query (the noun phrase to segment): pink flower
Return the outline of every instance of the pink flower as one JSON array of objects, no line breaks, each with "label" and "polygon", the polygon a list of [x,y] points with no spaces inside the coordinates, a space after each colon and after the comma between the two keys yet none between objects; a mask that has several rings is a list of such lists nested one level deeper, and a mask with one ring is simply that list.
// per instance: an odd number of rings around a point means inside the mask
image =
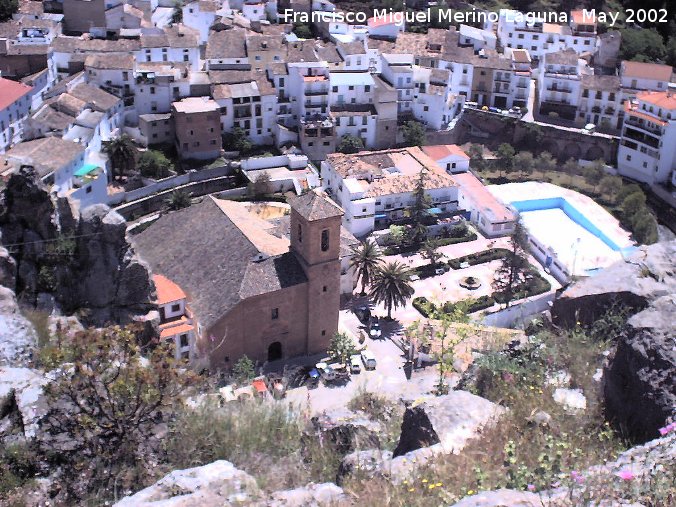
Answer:
[{"label": "pink flower", "polygon": [[660,436],[664,436],[676,429],[676,422],[673,422],[664,427],[659,429]]},{"label": "pink flower", "polygon": [[533,484],[528,484],[527,487],[528,491],[535,491],[536,488],[535,487]]},{"label": "pink flower", "polygon": [[635,475],[631,471],[627,469],[624,469],[615,475],[626,481],[629,481],[635,478]]},{"label": "pink flower", "polygon": [[584,478],[578,471],[574,470],[570,473],[571,477],[576,483],[581,484],[584,482]]}]

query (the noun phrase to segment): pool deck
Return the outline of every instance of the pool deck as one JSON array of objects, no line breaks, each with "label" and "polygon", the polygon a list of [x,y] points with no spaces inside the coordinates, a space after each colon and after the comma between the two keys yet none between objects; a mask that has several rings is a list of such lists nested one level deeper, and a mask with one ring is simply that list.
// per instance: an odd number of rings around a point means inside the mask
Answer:
[{"label": "pool deck", "polygon": [[499,185],[491,185],[487,187],[495,196],[506,204],[562,198],[605,236],[605,241],[597,234],[575,221],[560,208],[543,209],[520,212],[523,223],[534,238],[554,251],[559,262],[565,265],[569,272],[578,275],[585,275],[597,269],[603,268],[623,258],[623,253],[631,249],[634,245],[629,233],[622,228],[617,219],[589,197],[575,191],[544,182],[524,182]]}]

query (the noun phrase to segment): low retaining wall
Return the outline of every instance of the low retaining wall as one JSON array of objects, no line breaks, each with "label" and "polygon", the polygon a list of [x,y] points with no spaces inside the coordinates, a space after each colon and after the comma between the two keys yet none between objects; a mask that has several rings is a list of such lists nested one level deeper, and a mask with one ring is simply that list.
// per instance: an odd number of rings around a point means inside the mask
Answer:
[{"label": "low retaining wall", "polygon": [[550,308],[556,296],[555,292],[551,291],[546,293],[528,298],[522,302],[514,306],[486,315],[482,320],[482,324],[489,326],[509,328],[524,326],[529,322],[534,315],[544,312]]}]

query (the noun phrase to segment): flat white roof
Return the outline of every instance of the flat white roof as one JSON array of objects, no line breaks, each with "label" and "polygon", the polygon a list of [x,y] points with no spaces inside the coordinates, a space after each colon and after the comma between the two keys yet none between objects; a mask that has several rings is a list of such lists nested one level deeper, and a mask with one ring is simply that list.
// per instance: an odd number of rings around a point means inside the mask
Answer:
[{"label": "flat white roof", "polygon": [[374,81],[372,75],[368,72],[330,72],[330,82],[331,86],[361,85],[374,85]]}]

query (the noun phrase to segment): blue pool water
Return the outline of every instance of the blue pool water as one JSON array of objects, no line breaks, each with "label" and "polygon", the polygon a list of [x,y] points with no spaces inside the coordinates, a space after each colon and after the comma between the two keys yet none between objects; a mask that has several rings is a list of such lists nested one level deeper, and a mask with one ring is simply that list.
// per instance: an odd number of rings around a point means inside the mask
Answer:
[{"label": "blue pool water", "polygon": [[547,198],[530,200],[516,201],[510,203],[518,212],[526,212],[553,209],[560,209],[574,222],[598,238],[605,244],[614,251],[624,253],[630,253],[635,247],[631,247],[622,248],[613,241],[586,217],[572,205],[564,197],[555,197],[553,198]]}]

